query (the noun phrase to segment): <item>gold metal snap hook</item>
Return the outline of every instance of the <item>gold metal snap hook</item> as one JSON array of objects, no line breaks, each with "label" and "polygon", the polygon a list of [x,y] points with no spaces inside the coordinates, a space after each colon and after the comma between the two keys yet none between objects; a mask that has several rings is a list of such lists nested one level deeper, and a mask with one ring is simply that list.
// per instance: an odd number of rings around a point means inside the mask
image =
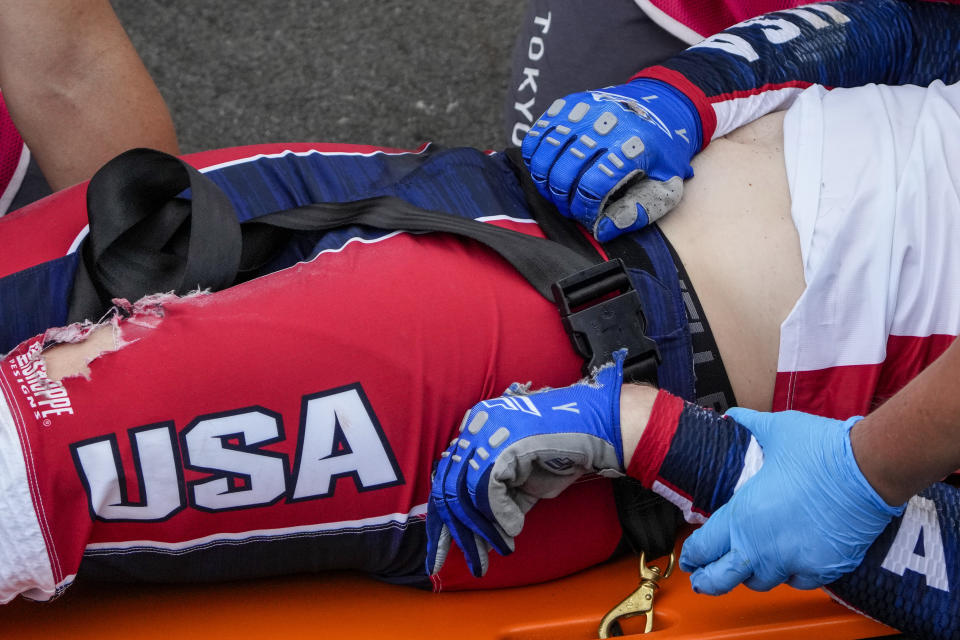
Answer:
[{"label": "gold metal snap hook", "polygon": [[672,574],[675,564],[675,554],[671,552],[665,571],[657,566],[648,566],[645,561],[645,554],[641,552],[639,562],[640,583],[637,589],[609,611],[602,619],[598,630],[599,638],[604,639],[610,638],[611,627],[621,619],[641,615],[646,615],[646,621],[644,633],[649,633],[653,627],[653,608],[655,592],[659,587],[659,581],[668,577]]}]

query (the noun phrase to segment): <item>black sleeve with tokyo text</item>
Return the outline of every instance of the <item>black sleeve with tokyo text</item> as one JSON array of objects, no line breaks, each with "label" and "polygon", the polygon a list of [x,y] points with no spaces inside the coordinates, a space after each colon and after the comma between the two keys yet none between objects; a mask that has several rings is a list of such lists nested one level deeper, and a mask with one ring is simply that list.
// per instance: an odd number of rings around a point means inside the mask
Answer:
[{"label": "black sleeve with tokyo text", "polygon": [[703,122],[704,144],[770,112],[787,107],[801,90],[816,83],[830,88],[859,86],[867,84],[916,84],[924,86],[938,79],[948,84],[960,81],[960,5],[933,2],[908,2],[900,0],[849,0],[811,4],[747,20],[712,36],[658,66],[643,69],[637,76],[667,81],[688,95],[697,107]]}]

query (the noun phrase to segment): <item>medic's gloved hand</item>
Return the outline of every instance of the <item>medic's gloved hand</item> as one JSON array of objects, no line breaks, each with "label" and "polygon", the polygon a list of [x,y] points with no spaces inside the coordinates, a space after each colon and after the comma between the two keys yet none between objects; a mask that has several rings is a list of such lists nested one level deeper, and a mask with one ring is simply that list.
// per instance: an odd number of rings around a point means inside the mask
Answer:
[{"label": "medic's gloved hand", "polygon": [[679,563],[684,570],[693,572],[691,580],[694,590],[714,595],[725,593],[741,582],[752,589],[766,591],[783,582],[802,589],[814,588],[833,581],[858,566],[870,544],[903,507],[889,507],[862,475],[852,451],[848,430],[861,418],[852,418],[844,422],[798,412],[762,413],[739,408],[729,410],[726,414],[750,430],[763,450],[763,467],[685,542]]},{"label": "medic's gloved hand", "polygon": [[599,241],[608,241],[624,232],[639,229],[663,216],[680,201],[684,180],[692,176],[691,160],[701,147],[701,119],[689,98],[665,82],[641,78],[627,84],[573,94],[558,100],[534,124],[522,142],[522,156],[539,190],[565,216],[574,218],[589,229]]},{"label": "medic's gloved hand", "polygon": [[615,362],[599,370],[590,381],[581,381],[569,387],[529,393],[524,386],[514,383],[503,397],[481,402],[466,414],[459,434],[438,463],[433,479],[426,524],[428,533],[427,572],[435,575],[446,560],[452,538],[463,551],[472,574],[480,578],[486,571],[490,546],[505,556],[514,550],[514,538],[523,527],[525,514],[541,498],[555,497],[584,473],[609,471],[621,476],[624,466],[618,409],[625,349],[614,354]]}]

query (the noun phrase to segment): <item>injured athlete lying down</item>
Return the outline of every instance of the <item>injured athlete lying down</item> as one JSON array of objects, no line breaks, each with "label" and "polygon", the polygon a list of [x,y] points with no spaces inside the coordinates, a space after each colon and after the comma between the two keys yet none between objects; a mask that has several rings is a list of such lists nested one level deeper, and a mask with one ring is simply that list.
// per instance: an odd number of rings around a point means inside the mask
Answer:
[{"label": "injured athlete lying down", "polygon": [[[71,326],[25,340],[4,358],[0,372],[0,452],[4,477],[0,507],[0,597],[50,598],[80,576],[159,581],[212,580],[353,567],[392,582],[429,586],[425,521],[432,463],[448,446],[466,409],[518,380],[561,388],[577,379],[580,366],[553,308],[504,262],[482,246],[443,234],[382,233],[352,227],[311,236],[299,262],[213,294],[123,301],[105,327]],[[648,311],[648,333],[660,347],[659,385],[684,400],[714,400],[727,386],[697,371],[722,357],[739,405],[761,409],[800,408],[842,418],[867,412],[933,359],[946,342],[919,338],[900,350],[896,336],[956,336],[960,317],[939,302],[960,284],[960,258],[948,249],[959,235],[953,176],[960,159],[935,133],[957,130],[960,88],[936,83],[929,88],[871,86],[827,93],[813,86],[786,113],[768,117],[715,142],[698,157],[681,206],[656,227],[633,233],[628,241],[645,255],[646,270],[631,273]],[[205,173],[226,193],[243,219],[306,202],[397,192],[416,204],[537,234],[507,159],[466,150],[408,153],[340,150],[240,156]],[[513,556],[491,556],[486,578],[474,579],[457,553],[432,577],[434,589],[486,588],[552,579],[600,562],[618,552],[621,534],[608,479],[589,474],[527,514]],[[956,611],[948,582],[956,573],[957,522],[943,520],[957,497],[944,485],[924,497],[881,537],[862,568],[872,579],[883,566],[893,589],[916,608],[873,610],[876,584],[856,573],[834,586],[843,599],[907,629],[942,597]],[[744,466],[747,438],[717,435],[718,418],[705,416],[683,448],[637,460],[639,478],[682,506],[691,518],[710,512],[729,496]],[[31,267],[0,257],[0,294],[5,303],[38,273],[69,271],[70,256]],[[45,251],[42,233],[25,234],[32,217],[51,213],[39,208],[0,223],[0,239]],[[31,289],[34,298],[17,298],[17,309],[33,317],[65,306],[66,291]],[[916,532],[939,518],[946,567],[915,551]],[[624,393],[622,412],[643,425],[654,399]],[[652,419],[642,437],[670,428]],[[627,461],[640,436],[623,445]]]},{"label": "injured athlete lying down", "polygon": [[[960,125],[956,87],[935,83],[928,88],[871,86],[828,93],[817,87],[805,91],[784,117],[782,154],[754,128],[743,128],[725,141],[716,166],[710,166],[712,145],[693,163],[698,174],[741,185],[740,198],[758,183],[768,190],[763,196],[710,202],[719,185],[692,179],[686,200],[659,224],[677,251],[706,311],[737,397],[745,407],[764,402],[775,410],[798,409],[836,418],[835,444],[817,443],[826,452],[850,447],[845,433],[857,419],[887,399],[941,353],[957,335],[960,261],[953,250],[959,234],[956,152],[942,152],[940,142]],[[626,473],[680,507],[690,522],[703,522],[760,470],[764,457],[757,438],[734,421],[650,387],[620,386],[620,360],[586,384],[538,393],[513,386],[505,397],[479,402],[462,420],[461,432],[442,457],[435,474],[428,514],[428,569],[442,567],[452,542],[462,549],[475,573],[482,574],[491,548],[508,555],[538,499],[558,495],[583,472]],[[869,549],[833,539],[846,563],[835,565],[828,592],[894,627],[925,637],[957,637],[959,604],[952,590],[960,576],[960,523],[956,518],[960,494],[948,484],[937,484],[911,499],[904,510],[884,503],[853,463],[846,473],[872,497],[856,511],[834,511],[827,514],[884,532]],[[800,447],[803,438],[828,435],[795,431],[763,434],[767,446]],[[785,202],[793,217],[789,238],[777,218]],[[762,173],[755,158],[766,151],[777,168]],[[789,583],[805,589],[823,584],[796,574]],[[789,193],[776,189],[783,159]],[[801,539],[819,532],[802,530],[795,535],[801,553],[808,552]],[[780,346],[776,355],[765,350],[772,331]],[[747,585],[764,590],[773,586],[758,580]],[[699,214],[711,209],[708,230]],[[751,236],[760,220],[764,239]],[[731,354],[750,355],[743,362],[733,361]],[[737,209],[724,217],[725,204]],[[764,127],[778,123],[768,116]]]}]

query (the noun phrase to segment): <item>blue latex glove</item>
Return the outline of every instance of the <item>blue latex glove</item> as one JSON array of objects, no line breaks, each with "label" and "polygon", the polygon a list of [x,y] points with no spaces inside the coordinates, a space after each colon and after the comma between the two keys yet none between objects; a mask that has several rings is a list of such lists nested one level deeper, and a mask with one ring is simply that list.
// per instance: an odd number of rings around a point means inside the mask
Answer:
[{"label": "blue latex glove", "polygon": [[749,430],[763,449],[763,466],[710,519],[685,542],[680,560],[681,569],[692,571],[691,582],[695,591],[716,595],[725,593],[741,582],[755,590],[766,591],[783,582],[804,590],[830,583],[859,565],[872,542],[903,507],[891,507],[880,497],[863,476],[854,457],[849,436],[850,428],[861,418],[855,417],[843,422],[798,412],[763,413],[737,408],[726,413]]},{"label": "blue latex glove", "polygon": [[506,556],[514,550],[514,538],[523,527],[525,514],[541,498],[555,497],[584,473],[609,471],[621,475],[624,468],[619,415],[619,407],[624,351],[615,353],[615,362],[597,371],[592,381],[582,381],[569,387],[531,392],[515,382],[503,397],[481,402],[466,414],[459,434],[437,464],[433,479],[426,524],[428,533],[427,572],[435,575],[444,564],[452,539],[462,549],[472,574],[479,577],[486,573],[489,547]]},{"label": "blue latex glove", "polygon": [[556,101],[529,130],[522,143],[522,156],[539,190],[565,216],[574,218],[590,230],[599,241],[608,241],[625,232],[642,228],[665,214],[677,204],[682,196],[683,180],[692,176],[691,160],[701,147],[701,127],[699,115],[689,99],[667,83],[649,79],[638,79],[629,83],[600,90],[575,93]]}]

